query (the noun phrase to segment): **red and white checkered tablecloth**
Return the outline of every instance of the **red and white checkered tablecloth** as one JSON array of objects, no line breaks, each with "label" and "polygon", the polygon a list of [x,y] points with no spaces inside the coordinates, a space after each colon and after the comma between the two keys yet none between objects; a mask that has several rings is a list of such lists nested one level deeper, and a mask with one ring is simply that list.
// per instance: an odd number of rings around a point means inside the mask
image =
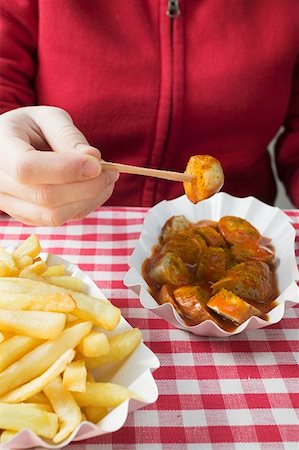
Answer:
[{"label": "red and white checkered tablecloth", "polygon": [[[142,308],[136,295],[123,286],[123,278],[128,268],[127,261],[138,239],[146,212],[145,208],[102,208],[85,219],[58,228],[25,226],[5,216],[0,216],[0,242],[3,247],[16,245],[33,232],[39,236],[44,251],[59,255],[79,266],[93,279],[112,302],[121,308],[123,315],[131,325],[142,330],[145,344],[153,350],[159,358],[161,367],[153,373],[160,391],[157,402],[128,416],[125,426],[117,432],[88,440],[73,443],[66,448],[70,450],[237,450],[299,450],[299,433],[298,416],[299,394],[299,371],[298,366],[299,338],[299,307],[289,309],[280,323],[266,328],[224,339],[198,337],[174,328],[150,312]],[[299,265],[299,210],[290,210],[286,213],[292,217],[297,234],[296,241],[296,257]]]}]

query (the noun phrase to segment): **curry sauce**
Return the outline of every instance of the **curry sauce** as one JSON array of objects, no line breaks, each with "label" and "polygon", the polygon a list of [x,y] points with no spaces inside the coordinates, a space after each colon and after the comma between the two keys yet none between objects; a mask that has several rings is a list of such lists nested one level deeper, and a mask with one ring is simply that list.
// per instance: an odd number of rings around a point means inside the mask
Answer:
[{"label": "curry sauce", "polygon": [[269,238],[262,236],[254,226],[244,219],[233,216],[222,217],[218,222],[207,220],[193,223],[183,216],[173,216],[164,224],[157,244],[153,247],[151,256],[144,261],[142,269],[143,276],[149,287],[150,292],[158,304],[171,303],[176,311],[187,325],[193,326],[206,320],[211,320],[217,323],[221,328],[231,332],[251,316],[257,316],[267,320],[267,314],[275,305],[275,300],[279,295],[275,270],[276,264],[275,250]]}]

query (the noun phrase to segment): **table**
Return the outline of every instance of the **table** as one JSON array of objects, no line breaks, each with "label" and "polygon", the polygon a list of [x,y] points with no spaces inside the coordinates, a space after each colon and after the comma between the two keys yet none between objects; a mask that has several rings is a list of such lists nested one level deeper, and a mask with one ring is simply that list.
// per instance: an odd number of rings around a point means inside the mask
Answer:
[{"label": "table", "polygon": [[[133,327],[139,327],[142,331],[145,344],[154,351],[160,360],[161,367],[153,373],[160,391],[157,402],[129,416],[124,427],[115,433],[68,445],[68,450],[237,450],[298,450],[299,432],[298,420],[299,388],[298,352],[299,348],[299,307],[288,309],[282,322],[267,328],[224,339],[198,337],[172,327],[156,316],[142,308],[136,295],[124,287],[122,280],[128,268],[127,261],[138,239],[146,212],[146,208],[112,208],[104,207],[81,221],[70,223],[59,228],[25,226],[6,216],[0,216],[0,238],[2,246],[16,245],[32,233],[37,234],[45,251],[60,255],[79,266],[93,279],[112,302],[121,308],[123,315]],[[299,210],[288,210],[287,214],[292,218],[296,232],[296,257],[299,265]]]}]

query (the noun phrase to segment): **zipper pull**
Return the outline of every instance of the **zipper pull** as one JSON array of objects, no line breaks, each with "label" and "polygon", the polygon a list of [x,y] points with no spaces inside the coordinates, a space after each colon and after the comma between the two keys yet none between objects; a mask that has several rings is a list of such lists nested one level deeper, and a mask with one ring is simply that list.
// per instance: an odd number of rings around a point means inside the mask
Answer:
[{"label": "zipper pull", "polygon": [[167,16],[171,18],[172,19],[180,16],[181,13],[179,5],[179,0],[168,0],[168,4],[166,12]]}]

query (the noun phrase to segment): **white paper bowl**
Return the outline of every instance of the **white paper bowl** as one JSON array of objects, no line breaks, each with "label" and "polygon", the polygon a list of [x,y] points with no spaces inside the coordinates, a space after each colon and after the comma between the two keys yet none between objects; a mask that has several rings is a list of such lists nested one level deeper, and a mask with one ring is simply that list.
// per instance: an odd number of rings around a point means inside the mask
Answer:
[{"label": "white paper bowl", "polygon": [[[290,222],[290,218],[277,207],[272,207],[252,197],[242,198],[234,197],[225,193],[218,193],[212,197],[195,205],[189,201],[185,195],[173,200],[161,202],[150,209],[144,221],[143,228],[137,245],[129,260],[130,269],[125,277],[124,283],[138,295],[143,306],[176,327],[193,333],[197,335],[223,337],[234,335],[247,330],[262,328],[278,322],[282,319],[286,308],[291,307],[299,302],[299,289],[295,281],[299,279],[298,267],[296,263],[294,243],[295,239],[295,230]],[[142,276],[141,268],[144,260],[151,255],[152,247],[156,245],[163,225],[172,215],[185,215],[190,221],[194,222],[205,219],[209,219],[217,221],[224,215],[234,215],[245,219],[254,225],[261,234],[272,239],[271,243],[275,248],[278,263],[276,268],[278,287],[280,294],[276,301],[277,305],[269,312],[267,321],[257,317],[252,317],[238,327],[232,332],[228,332],[220,328],[215,322],[208,320],[194,326],[187,326],[170,303],[159,305],[148,291],[148,286]]]},{"label": "white paper bowl", "polygon": [[[64,441],[56,445],[52,445],[51,442],[38,436],[30,430],[23,430],[7,443],[0,444],[0,449],[26,449],[38,446],[51,449],[55,449],[64,447],[72,441],[78,441],[113,432],[121,428],[124,424],[129,413],[141,408],[156,401],[158,397],[158,389],[151,372],[159,367],[159,360],[151,350],[142,343],[141,343],[131,356],[130,356],[110,381],[121,384],[129,388],[141,398],[145,401],[140,401],[133,399],[127,400],[114,409],[96,425],[87,421],[82,422],[70,436]],[[57,264],[63,264],[71,275],[82,279],[86,287],[85,293],[101,300],[107,300],[101,291],[93,281],[82,271],[76,266],[59,257],[52,255],[44,254],[39,255],[50,265]],[[122,316],[120,322],[115,331],[106,334],[113,335],[132,328]],[[95,371],[95,378],[98,378]]]}]

